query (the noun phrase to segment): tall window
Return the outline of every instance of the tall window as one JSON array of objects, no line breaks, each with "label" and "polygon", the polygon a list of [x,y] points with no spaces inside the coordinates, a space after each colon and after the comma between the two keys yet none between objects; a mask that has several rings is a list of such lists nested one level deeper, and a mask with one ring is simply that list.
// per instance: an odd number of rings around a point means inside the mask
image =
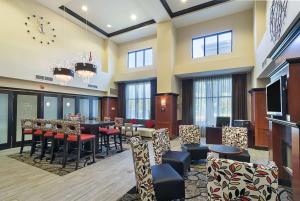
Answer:
[{"label": "tall window", "polygon": [[126,118],[129,119],[150,119],[151,105],[151,86],[150,82],[140,82],[136,83],[126,84]]},{"label": "tall window", "polygon": [[130,52],[128,54],[128,68],[138,68],[147,66],[151,66],[153,63],[153,50],[152,48],[149,48],[140,50],[136,51]]},{"label": "tall window", "polygon": [[192,42],[193,49],[193,53],[192,57],[195,58],[200,58],[200,57],[216,55],[220,54],[224,54],[232,52],[232,31],[228,31],[226,32],[218,33],[206,36],[198,37],[193,39]]},{"label": "tall window", "polygon": [[231,117],[231,112],[232,104],[231,106],[232,98],[232,76],[222,76],[220,77],[213,77],[203,78],[199,79],[194,82],[194,124],[199,125],[202,129],[208,126],[212,126],[216,124],[216,117],[218,116],[227,117]]}]

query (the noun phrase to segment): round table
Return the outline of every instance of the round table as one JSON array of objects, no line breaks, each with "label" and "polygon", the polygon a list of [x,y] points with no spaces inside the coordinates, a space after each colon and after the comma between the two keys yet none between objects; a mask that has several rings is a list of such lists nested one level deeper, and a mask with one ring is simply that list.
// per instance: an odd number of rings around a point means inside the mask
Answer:
[{"label": "round table", "polygon": [[243,150],[237,147],[230,146],[226,145],[211,145],[210,147],[209,145],[209,150],[213,152],[221,154],[225,156],[226,159],[228,155],[238,155],[242,153],[243,151]]}]

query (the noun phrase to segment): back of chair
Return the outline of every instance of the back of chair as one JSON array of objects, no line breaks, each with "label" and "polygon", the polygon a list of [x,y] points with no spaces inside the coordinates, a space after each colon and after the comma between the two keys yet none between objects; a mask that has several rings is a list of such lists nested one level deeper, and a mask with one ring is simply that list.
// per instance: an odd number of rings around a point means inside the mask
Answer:
[{"label": "back of chair", "polygon": [[63,129],[65,134],[68,135],[75,135],[80,136],[81,132],[80,127],[80,122],[76,121],[64,121],[63,124]]},{"label": "back of chair", "polygon": [[33,130],[43,130],[44,129],[46,120],[42,119],[33,119]]},{"label": "back of chair", "polygon": [[21,119],[21,127],[23,130],[26,129],[33,129],[33,119]]},{"label": "back of chair", "polygon": [[247,163],[236,161],[224,159],[219,159],[210,153],[209,152],[207,159],[207,182],[208,200],[270,200],[274,201],[277,200],[278,186],[278,169],[274,162],[271,160],[267,166],[259,165],[254,165],[251,163]]},{"label": "back of chair", "polygon": [[199,144],[200,142],[200,129],[198,125],[180,125],[179,128],[179,135],[181,143],[182,144]]},{"label": "back of chair", "polygon": [[54,129],[54,127],[53,120],[44,120],[44,127],[42,129],[44,132],[51,131],[55,130]]},{"label": "back of chair", "polygon": [[223,127],[222,130],[222,144],[232,146],[238,147],[243,149],[247,149],[248,147],[248,141],[247,128],[241,127]]},{"label": "back of chair", "polygon": [[103,121],[106,122],[112,121],[111,120],[111,118],[109,117],[104,117]]},{"label": "back of chair", "polygon": [[53,125],[52,131],[55,133],[64,133],[63,124],[65,121],[61,120],[52,120],[52,127]]},{"label": "back of chair", "polygon": [[154,191],[152,175],[150,163],[149,152],[148,146],[147,142],[143,142],[140,137],[132,137],[130,140],[130,144],[132,149],[132,153],[134,166],[137,185],[136,186],[139,194],[142,201],[150,201],[155,200],[155,195]]},{"label": "back of chair", "polygon": [[114,121],[115,123],[115,127],[118,128],[122,128],[124,120],[123,118],[115,117]]},{"label": "back of chair", "polygon": [[162,162],[162,156],[165,152],[169,151],[171,146],[170,145],[169,131],[167,128],[163,128],[161,129],[155,130],[152,135],[153,144],[155,163],[157,164],[161,164]]}]

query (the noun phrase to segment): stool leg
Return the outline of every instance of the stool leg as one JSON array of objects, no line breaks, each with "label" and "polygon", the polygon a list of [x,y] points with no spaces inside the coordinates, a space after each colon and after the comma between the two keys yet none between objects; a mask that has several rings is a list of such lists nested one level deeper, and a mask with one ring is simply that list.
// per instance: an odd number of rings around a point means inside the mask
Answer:
[{"label": "stool leg", "polygon": [[30,156],[32,156],[35,151],[35,143],[36,145],[35,138],[37,136],[32,135],[32,140],[31,149]]},{"label": "stool leg", "polygon": [[122,142],[122,134],[119,134],[120,148],[121,151],[123,151]]},{"label": "stool leg", "polygon": [[102,150],[103,142],[103,136],[104,135],[100,134],[100,147],[101,153],[103,149]]},{"label": "stool leg", "polygon": [[53,161],[55,156],[54,155],[55,141],[53,136],[51,139],[51,154],[50,165]]},{"label": "stool leg", "polygon": [[92,144],[91,149],[92,147],[92,151],[93,163],[95,163],[95,140],[94,138],[91,142]]},{"label": "stool leg", "polygon": [[46,147],[46,140],[44,136],[41,136],[41,152],[40,159],[41,161],[44,156]]},{"label": "stool leg", "polygon": [[25,137],[23,131],[22,133],[21,143],[20,150],[20,154],[24,153],[23,152],[24,143],[24,139]]},{"label": "stool leg", "polygon": [[63,168],[65,168],[67,160],[68,152],[68,142],[64,142],[64,146],[63,161]]},{"label": "stool leg", "polygon": [[109,142],[109,135],[106,135],[106,155],[108,155],[109,145],[110,147]]},{"label": "stool leg", "polygon": [[117,146],[116,135],[114,135],[114,140],[115,148],[117,151]]},{"label": "stool leg", "polygon": [[77,150],[78,148],[77,156],[76,165],[75,169],[77,170],[79,165],[80,157],[81,148],[80,150],[81,144],[81,143],[79,140],[77,143]]}]

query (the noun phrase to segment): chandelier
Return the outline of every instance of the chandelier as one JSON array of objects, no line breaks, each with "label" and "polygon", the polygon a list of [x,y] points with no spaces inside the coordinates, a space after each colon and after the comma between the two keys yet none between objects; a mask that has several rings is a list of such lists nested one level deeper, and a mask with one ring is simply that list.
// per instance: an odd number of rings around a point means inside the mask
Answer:
[{"label": "chandelier", "polygon": [[63,83],[67,83],[68,82],[74,78],[74,71],[71,69],[63,67],[55,67],[53,70],[53,74],[55,78],[63,82]]},{"label": "chandelier", "polygon": [[95,76],[97,72],[97,68],[95,64],[92,63],[92,55],[90,51],[88,61],[85,61],[88,59],[84,59],[85,57],[82,60],[84,61],[78,62],[75,65],[75,71],[84,81],[88,81],[91,77]]}]

